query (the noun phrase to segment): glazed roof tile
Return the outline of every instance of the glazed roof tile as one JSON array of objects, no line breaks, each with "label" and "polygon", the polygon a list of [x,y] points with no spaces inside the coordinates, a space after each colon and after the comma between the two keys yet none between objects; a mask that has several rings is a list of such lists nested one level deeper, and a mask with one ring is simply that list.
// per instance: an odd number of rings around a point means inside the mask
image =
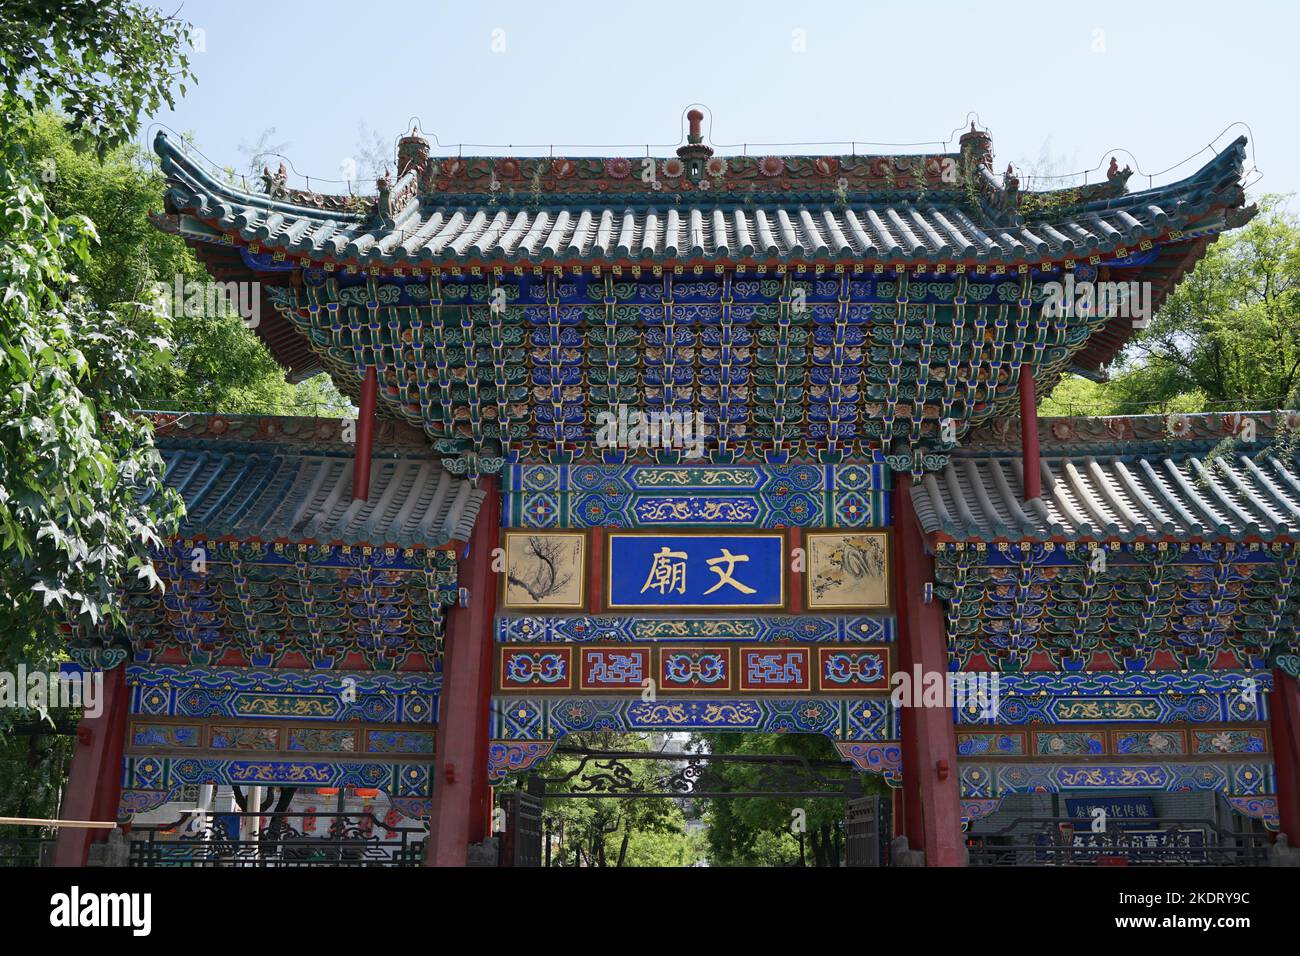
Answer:
[{"label": "glazed roof tile", "polygon": [[[355,502],[351,497],[353,454],[342,442],[309,446],[285,438],[296,431],[308,436],[317,433],[315,420],[216,416],[187,416],[189,426],[179,435],[162,428],[155,439],[165,464],[166,485],[181,494],[187,510],[179,535],[331,543],[437,547],[453,539],[467,541],[483,496],[472,483],[449,473],[426,451],[410,445],[375,443],[368,500]],[[275,437],[266,441],[251,437],[244,425],[276,421]],[[216,434],[201,427],[213,421],[223,427]],[[321,421],[328,428],[337,428],[337,421]]]},{"label": "glazed roof tile", "polygon": [[420,194],[410,171],[393,186],[394,205],[390,216],[351,211],[334,203],[325,208],[235,188],[213,175],[161,132],[155,145],[169,180],[168,207],[182,214],[179,230],[199,239],[233,235],[271,251],[376,264],[499,261],[523,263],[655,259],[717,260],[799,258],[869,259],[882,262],[913,263],[961,260],[995,264],[1070,258],[1130,247],[1173,230],[1223,228],[1223,209],[1241,205],[1240,181],[1245,139],[1240,139],[1191,177],[1169,185],[1124,195],[1104,195],[1054,207],[1051,193],[1029,193],[1040,212],[1029,218],[969,200],[961,189],[945,188],[907,192],[898,189],[857,192],[838,202],[808,198],[793,190],[781,201],[740,202],[737,197],[655,195],[649,200],[619,196],[588,203],[563,194],[545,195],[542,204],[527,203],[525,196],[479,199],[473,195]]},{"label": "glazed roof tile", "polygon": [[[1166,440],[1163,447],[1138,454],[1120,449],[1120,442],[1044,450],[1041,460],[1042,499],[1026,502],[1023,496],[1023,463],[1018,450],[973,448],[956,453],[941,472],[926,475],[914,494],[916,512],[925,532],[963,541],[1127,540],[1267,540],[1300,538],[1300,468],[1294,455],[1266,441],[1259,447],[1240,445],[1212,455],[1201,440]],[[1185,416],[1183,420],[1225,418],[1229,416]]]}]

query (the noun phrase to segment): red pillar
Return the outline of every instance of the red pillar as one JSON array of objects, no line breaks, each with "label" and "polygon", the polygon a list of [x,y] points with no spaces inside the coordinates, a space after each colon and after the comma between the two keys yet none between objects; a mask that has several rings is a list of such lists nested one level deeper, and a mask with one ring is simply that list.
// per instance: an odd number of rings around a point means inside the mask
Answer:
[{"label": "red pillar", "polygon": [[356,432],[356,447],[353,476],[353,499],[367,500],[368,496],[369,482],[373,448],[373,439],[377,390],[377,370],[375,366],[367,366],[360,396],[359,413]]},{"label": "red pillar", "polygon": [[592,529],[589,539],[588,600],[588,610],[594,615],[602,614],[603,598],[602,587],[605,537],[610,529],[599,527]]},{"label": "red pillar", "polygon": [[491,814],[487,768],[490,721],[493,627],[498,583],[492,568],[493,552],[500,544],[500,499],[494,478],[483,478],[481,486],[485,493],[469,542],[468,553],[459,563],[459,582],[469,590],[469,607],[454,607],[450,616],[445,650],[433,784],[433,799],[426,862],[428,866],[466,866],[468,846],[491,835]]},{"label": "red pillar", "polygon": [[[916,718],[917,709],[910,707],[899,708],[899,725],[904,783],[901,796],[901,813],[899,821],[895,828],[897,833],[908,836],[910,849],[922,849],[926,843],[923,825],[924,816],[921,804],[921,787],[914,769],[926,765],[926,757],[920,749],[920,732]],[[900,669],[904,667],[902,654],[904,643],[902,621],[899,617]]]},{"label": "red pillar", "polygon": [[[950,707],[901,707],[900,720],[903,760],[905,831],[912,849],[924,849],[928,866],[964,866],[965,857],[957,768],[954,717]],[[912,506],[910,477],[900,474],[895,481],[893,501],[894,525],[894,565],[899,637],[899,667],[912,678],[914,694],[922,689],[915,686],[918,669],[921,676],[947,673],[948,655],[943,615],[937,598],[926,604],[923,586],[934,581],[933,559],[925,551],[925,542]]]},{"label": "red pillar", "polygon": [[[129,704],[129,693],[125,679],[125,665],[120,665],[104,673],[103,706],[99,717],[83,717],[79,725],[68,782],[63,796],[60,819],[68,820],[116,822],[121,793],[122,761]],[[90,844],[104,839],[109,831],[78,828],[59,828],[53,859],[54,866],[79,867],[86,865]]]},{"label": "red pillar", "polygon": [[1020,411],[1024,484],[1024,497],[1026,501],[1041,498],[1041,475],[1039,445],[1037,408],[1032,368],[1027,361],[1020,366],[1019,387]]},{"label": "red pillar", "polygon": [[1290,847],[1300,847],[1300,686],[1295,678],[1280,669],[1274,669],[1274,689],[1270,696],[1271,733],[1275,762],[1276,785],[1280,831],[1286,833]]}]

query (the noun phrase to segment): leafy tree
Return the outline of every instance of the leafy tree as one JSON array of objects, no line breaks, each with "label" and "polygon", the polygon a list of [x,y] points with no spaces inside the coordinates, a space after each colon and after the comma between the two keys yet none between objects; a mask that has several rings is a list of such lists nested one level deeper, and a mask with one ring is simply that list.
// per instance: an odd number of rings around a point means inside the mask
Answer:
[{"label": "leafy tree", "polygon": [[1135,367],[1117,379],[1113,391],[1119,399],[1159,400],[1174,395],[1198,393],[1216,407],[1274,407],[1293,394],[1300,380],[1300,221],[1287,211],[1280,197],[1267,195],[1261,202],[1261,213],[1246,226],[1211,243],[1205,257],[1171,294],[1150,326],[1136,337],[1130,350]]},{"label": "leafy tree", "polygon": [[636,868],[690,867],[699,865],[706,858],[706,849],[701,835],[688,830],[684,833],[677,831],[666,832],[637,830],[632,832],[626,855],[625,866]]},{"label": "leafy tree", "polygon": [[[71,734],[53,734],[44,732],[50,728],[35,716],[16,727],[11,722],[19,715],[11,714],[4,719],[9,724],[0,735],[0,815],[30,818],[53,818],[58,812],[60,791],[65,782],[75,739]],[[32,831],[20,830],[12,833],[0,832],[0,836],[30,836]]]},{"label": "leafy tree", "polygon": [[[154,530],[175,519],[174,499],[159,494],[143,504],[138,490],[161,484],[160,459],[153,450],[148,425],[130,415],[144,375],[163,362],[168,324],[157,308],[136,301],[96,307],[82,289],[76,269],[88,265],[98,233],[84,216],[58,217],[47,204],[20,141],[9,134],[0,153],[0,282],[5,291],[0,313],[0,543],[5,559],[0,571],[0,648],[9,653],[30,649],[46,659],[57,645],[57,631],[43,607],[57,605],[97,623],[116,612],[114,593],[124,575],[135,574],[156,582],[147,549],[159,540]],[[56,99],[69,111],[75,132],[114,141],[128,136],[140,103],[155,104],[170,84],[170,67],[180,55],[176,47],[158,62],[134,60],[130,38],[157,29],[156,15],[133,8],[136,19],[107,16],[121,28],[109,40],[91,13],[96,4],[18,5],[4,8],[0,29],[6,89],[0,101],[0,126],[10,133],[30,123],[33,107]],[[82,73],[91,64],[121,81],[102,86]],[[14,71],[26,75],[26,96],[19,92]],[[144,49],[155,49],[155,39],[140,40]]]},{"label": "leafy tree", "polygon": [[1038,404],[1039,415],[1045,416],[1096,415],[1111,414],[1112,404],[1105,394],[1103,385],[1090,379],[1075,375],[1065,375],[1046,397],[1040,397]]},{"label": "leafy tree", "polygon": [[[44,166],[38,169],[24,147],[38,113],[57,108],[65,116],[71,137],[101,156],[130,140],[141,111],[173,104],[172,86],[190,76],[183,45],[186,25],[132,2],[9,2],[0,7],[0,664],[12,671],[17,660],[45,670],[53,664],[61,650],[61,621],[88,622],[93,627],[119,620],[118,587],[128,575],[159,585],[148,550],[175,524],[178,508],[174,495],[153,494],[147,500],[139,492],[161,489],[161,460],[153,448],[149,424],[130,414],[139,399],[143,380],[164,364],[169,322],[154,305],[124,295],[97,302],[86,291],[82,275],[93,272],[92,253],[99,233],[87,217],[58,214],[43,195]],[[64,745],[30,738],[23,754],[22,740],[5,738],[3,756],[26,771],[4,779],[18,782],[19,807],[40,813],[50,811],[62,760],[51,758]],[[0,784],[0,798],[13,799],[16,787]],[[27,717],[10,710],[0,715],[0,723]]]},{"label": "leafy tree", "polygon": [[1073,376],[1065,377],[1039,407],[1043,414],[1137,414],[1295,407],[1300,389],[1300,220],[1289,211],[1282,196],[1263,196],[1260,213],[1245,228],[1226,234],[1210,245],[1206,255],[1172,292],[1147,329],[1139,330],[1122,353],[1107,382],[1095,383]]},{"label": "leafy tree", "polygon": [[[743,798],[701,800],[707,829],[706,838],[711,864],[725,866],[839,866],[844,850],[841,826],[844,815],[844,798]],[[830,741],[821,735],[805,734],[700,733],[692,735],[692,743],[715,754],[776,754],[797,755],[812,760],[841,760]],[[746,764],[719,764],[714,771],[736,789],[756,789],[760,769]],[[863,776],[864,792],[884,792],[884,785],[871,776]],[[845,765],[844,777],[850,776],[850,769]],[[798,820],[802,827],[792,825]]]},{"label": "leafy tree", "polygon": [[[699,859],[697,842],[687,835],[682,806],[677,800],[660,797],[573,799],[550,798],[545,802],[544,821],[554,841],[551,866],[606,867],[684,865]],[[649,743],[644,735],[591,732],[566,736],[565,742],[595,750],[649,751]],[[653,790],[666,765],[653,761],[635,761],[630,764],[636,789]],[[536,771],[542,776],[554,778],[579,770],[578,759],[558,752],[547,759]],[[590,764],[564,786],[577,788],[590,787],[603,771]]]},{"label": "leafy tree", "polygon": [[[168,316],[151,293],[156,283],[207,278],[182,240],[153,228],[147,214],[162,207],[163,182],[154,158],[131,143],[139,115],[173,103],[173,89],[191,77],[186,51],[187,24],[135,2],[16,2],[0,6],[0,287],[0,522],[0,668],[51,669],[62,656],[64,626],[112,627],[122,620],[116,598],[125,579],[134,575],[161,586],[148,560],[149,549],[176,526],[180,502],[161,490],[162,469],[147,421],[131,414],[134,408],[165,403],[229,411],[342,411],[348,404],[324,377],[291,387],[261,341],[232,314]],[[0,714],[0,812],[28,816],[54,815],[71,741],[33,732],[35,715],[8,709]]]},{"label": "leafy tree", "polygon": [[[35,115],[18,137],[32,167],[38,171],[48,206],[62,219],[80,213],[93,221],[100,239],[79,275],[84,293],[97,308],[108,309],[115,302],[146,299],[156,287],[174,290],[176,283],[207,282],[209,277],[182,238],[159,230],[148,217],[162,208],[165,184],[155,157],[134,144],[121,145],[102,156],[79,149],[63,118],[48,112]],[[284,372],[265,345],[232,309],[224,306],[211,311],[169,308],[171,349],[167,360],[145,370],[140,388],[141,402],[147,408],[327,415],[345,414],[350,404],[324,374],[294,385],[285,381]]]},{"label": "leafy tree", "polygon": [[[0,130],[7,141],[31,114],[53,107],[65,114],[79,142],[104,154],[131,139],[141,114],[155,114],[162,106],[175,106],[173,86],[183,95],[186,80],[193,78],[187,51],[190,24],[131,0],[7,0],[0,10]],[[6,165],[15,157],[5,156]]]},{"label": "leafy tree", "polygon": [[1098,382],[1076,375],[1065,375],[1049,395],[1039,401],[1039,414],[1045,416],[1093,416],[1190,413],[1207,410],[1207,397],[1198,390],[1187,392],[1165,393],[1150,387],[1150,372],[1145,366],[1137,365],[1104,382]]}]

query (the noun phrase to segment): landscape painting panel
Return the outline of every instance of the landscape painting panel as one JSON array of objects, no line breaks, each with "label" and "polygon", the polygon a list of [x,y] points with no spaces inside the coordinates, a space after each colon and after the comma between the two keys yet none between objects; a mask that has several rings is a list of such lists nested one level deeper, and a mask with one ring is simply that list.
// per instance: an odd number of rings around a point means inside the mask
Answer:
[{"label": "landscape painting panel", "polygon": [[887,531],[867,531],[863,532],[808,532],[806,540],[808,553],[808,609],[884,610],[890,606],[889,553]]}]

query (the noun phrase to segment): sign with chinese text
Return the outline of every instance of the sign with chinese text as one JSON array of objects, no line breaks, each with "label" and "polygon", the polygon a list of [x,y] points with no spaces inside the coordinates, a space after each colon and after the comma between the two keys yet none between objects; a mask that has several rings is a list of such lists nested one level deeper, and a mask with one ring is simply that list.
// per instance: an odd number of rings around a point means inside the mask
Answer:
[{"label": "sign with chinese text", "polygon": [[612,532],[607,536],[606,603],[608,610],[698,609],[703,611],[783,609],[786,602],[785,536],[780,532],[759,532],[744,534],[684,533],[674,534]]},{"label": "sign with chinese text", "polygon": [[1154,800],[1146,796],[1132,796],[1130,797],[1103,797],[1069,798],[1065,800],[1068,815],[1072,817],[1091,818],[1094,810],[1099,808],[1104,811],[1107,817],[1116,819],[1133,818],[1155,818]]}]

